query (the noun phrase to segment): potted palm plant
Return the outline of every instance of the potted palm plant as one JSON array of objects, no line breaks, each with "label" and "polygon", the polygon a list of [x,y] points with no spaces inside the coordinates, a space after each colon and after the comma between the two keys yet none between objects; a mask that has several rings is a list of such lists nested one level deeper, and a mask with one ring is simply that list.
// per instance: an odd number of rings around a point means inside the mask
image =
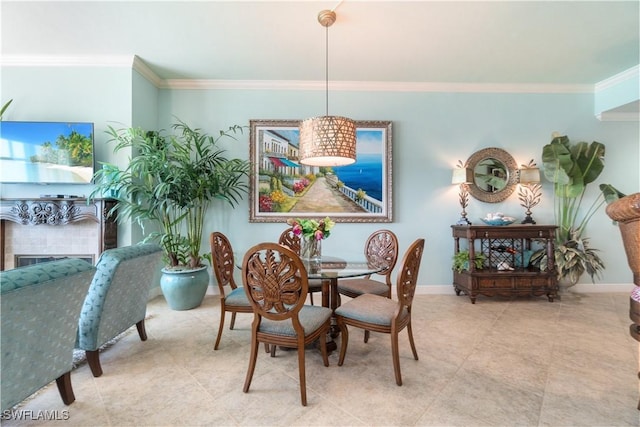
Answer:
[{"label": "potted palm plant", "polygon": [[[180,120],[172,126],[174,133],[168,136],[162,131],[148,131],[138,128],[116,129],[110,126],[107,131],[115,145],[114,152],[129,148],[132,154],[127,166],[122,169],[115,165],[106,163],[94,176],[96,187],[90,197],[107,193],[118,201],[110,214],[117,213],[119,221],[130,219],[134,221],[142,228],[146,241],[157,241],[164,250],[166,264],[161,281],[162,290],[171,308],[181,310],[199,306],[206,292],[209,276],[203,261],[208,255],[201,252],[204,218],[213,200],[221,200],[234,208],[248,191],[249,161],[227,158],[219,145],[221,138],[234,138],[235,133],[242,132],[242,127],[236,125],[214,137],[190,127]],[[195,283],[183,284],[183,277],[191,278]]]},{"label": "potted palm plant", "polygon": [[[556,231],[554,260],[559,282],[562,287],[574,286],[585,271],[594,282],[594,276],[598,276],[605,267],[595,248],[590,247],[589,240],[585,235],[586,226],[593,215],[604,203],[604,196],[600,193],[587,209],[583,210],[581,206],[587,186],[598,178],[604,168],[605,146],[599,142],[580,142],[572,144],[567,136],[554,136],[553,140],[543,147],[542,157],[545,178],[552,182],[554,187],[554,210],[555,220],[558,227]],[[547,266],[546,251],[538,251],[532,255],[531,262],[544,270]]]}]

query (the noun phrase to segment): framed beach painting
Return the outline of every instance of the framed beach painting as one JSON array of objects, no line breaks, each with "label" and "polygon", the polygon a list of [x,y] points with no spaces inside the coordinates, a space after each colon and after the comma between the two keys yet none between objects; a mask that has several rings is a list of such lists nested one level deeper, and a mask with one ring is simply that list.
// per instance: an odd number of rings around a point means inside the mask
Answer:
[{"label": "framed beach painting", "polygon": [[388,121],[356,121],[357,146],[356,151],[356,162],[348,166],[332,167],[307,166],[299,162],[299,120],[250,120],[250,160],[251,164],[250,189],[250,222],[284,222],[290,217],[315,218],[330,216],[335,222],[392,222],[392,123]]}]

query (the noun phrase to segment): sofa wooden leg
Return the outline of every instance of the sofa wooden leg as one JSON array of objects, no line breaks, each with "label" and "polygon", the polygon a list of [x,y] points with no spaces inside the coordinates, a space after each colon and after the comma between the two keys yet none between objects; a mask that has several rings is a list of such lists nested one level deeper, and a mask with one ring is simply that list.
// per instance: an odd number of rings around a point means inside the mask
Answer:
[{"label": "sofa wooden leg", "polygon": [[94,377],[98,377],[102,375],[103,372],[101,366],[99,356],[99,350],[87,350],[85,352],[87,361],[90,367],[92,373]]},{"label": "sofa wooden leg", "polygon": [[71,372],[69,371],[55,379],[61,397],[64,404],[69,405],[75,401],[75,397],[73,391],[71,381]]},{"label": "sofa wooden leg", "polygon": [[135,324],[141,341],[145,341],[147,340],[147,336],[146,331],[144,319],[143,319]]}]

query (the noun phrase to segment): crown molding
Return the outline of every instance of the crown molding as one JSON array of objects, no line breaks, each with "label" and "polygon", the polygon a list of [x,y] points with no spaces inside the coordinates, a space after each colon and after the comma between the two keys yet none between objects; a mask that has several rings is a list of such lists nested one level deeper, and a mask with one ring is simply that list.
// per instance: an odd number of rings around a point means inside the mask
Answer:
[{"label": "crown molding", "polygon": [[135,55],[88,55],[68,56],[46,55],[32,56],[34,55],[0,55],[0,65],[4,67],[127,67],[132,68]]},{"label": "crown molding", "polygon": [[147,80],[153,84],[156,87],[160,88],[163,84],[163,80],[139,57],[135,54],[133,61],[132,68],[140,74]]},{"label": "crown molding", "polygon": [[[556,93],[593,93],[593,85],[545,84],[511,84],[489,83],[460,83],[422,82],[388,82],[376,81],[372,82],[356,81],[329,81],[329,90],[334,91],[400,92],[497,93],[539,93],[543,94]],[[301,81],[261,80],[203,80],[167,79],[158,87],[168,89],[194,90],[213,89],[256,90],[325,90],[325,81]]]},{"label": "crown molding", "polygon": [[[217,89],[252,90],[325,90],[325,81],[243,80],[176,79],[161,79],[138,55],[89,55],[67,56],[44,55],[40,56],[14,55],[3,55],[0,59],[0,66],[49,67],[129,67],[138,72],[156,87],[162,89],[196,90]],[[333,91],[403,92],[492,93],[524,93],[537,94],[594,93],[594,85],[572,84],[463,83],[459,82],[396,82],[376,81],[372,82],[358,81],[330,81],[329,88]],[[621,74],[632,73],[633,69]],[[639,67],[634,67],[636,75]]]},{"label": "crown molding", "polygon": [[217,89],[250,90],[325,90],[325,81],[297,81],[293,80],[289,81],[281,80],[226,80],[204,79],[170,79],[163,80],[159,88],[168,89],[196,90]]},{"label": "crown molding", "polygon": [[596,93],[618,85],[624,83],[629,80],[639,81],[638,80],[640,77],[640,64],[630,68],[606,79],[596,83],[594,88]]},{"label": "crown molding", "polygon": [[640,113],[628,112],[603,112],[596,115],[597,119],[604,122],[640,122]]}]

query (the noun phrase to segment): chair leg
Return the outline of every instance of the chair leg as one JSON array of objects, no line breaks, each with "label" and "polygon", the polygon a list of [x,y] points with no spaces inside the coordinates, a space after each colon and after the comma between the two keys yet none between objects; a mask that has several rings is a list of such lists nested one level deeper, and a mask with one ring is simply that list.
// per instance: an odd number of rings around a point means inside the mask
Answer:
[{"label": "chair leg", "polygon": [[276,353],[276,346],[274,345],[269,345],[268,343],[264,343],[265,351],[266,353],[270,353],[271,358],[272,357],[275,357]]},{"label": "chair leg", "polygon": [[398,331],[392,331],[390,335],[391,335],[391,339],[392,355],[396,384],[401,387],[402,381],[400,367],[399,357],[398,338]]},{"label": "chair leg", "polygon": [[94,377],[100,377],[103,373],[100,362],[99,355],[99,350],[86,350],[85,353],[87,361],[90,367],[92,373]]},{"label": "chair leg", "polygon": [[303,406],[307,406],[306,385],[305,360],[305,354],[304,337],[298,342],[297,352],[298,356],[299,373],[300,381],[300,385],[301,401]]},{"label": "chair leg", "polygon": [[56,379],[56,384],[63,402],[65,405],[69,405],[75,401],[75,397],[73,391],[71,381],[71,373],[72,372],[68,371]]},{"label": "chair leg", "polygon": [[409,322],[407,326],[408,336],[409,334],[409,340],[414,357],[415,360],[419,360],[413,337],[412,330],[411,322]]},{"label": "chair leg", "polygon": [[329,366],[328,352],[327,349],[327,340],[326,336],[329,332],[329,330],[330,326],[329,326],[326,331],[321,337],[320,340],[320,344],[321,352],[323,359],[324,366],[327,367]]},{"label": "chair leg", "polygon": [[349,338],[347,326],[339,320],[337,322],[341,332],[341,345],[338,366],[342,366],[344,361],[348,344],[348,336]]},{"label": "chair leg", "polygon": [[369,330],[365,330],[364,333],[364,343],[368,343],[369,338],[370,336],[370,332]]},{"label": "chair leg", "polygon": [[222,332],[224,327],[225,315],[225,311],[222,311],[221,314],[219,327],[217,337],[214,346],[214,350],[217,350],[221,339]]},{"label": "chair leg", "polygon": [[147,339],[147,335],[146,333],[145,322],[143,318],[142,320],[136,323],[136,327],[141,341],[146,341]]},{"label": "chair leg", "polygon": [[309,293],[311,305],[314,305],[313,294],[313,292],[311,292]]},{"label": "chair leg", "polygon": [[235,324],[236,316],[236,312],[232,312],[232,314],[230,326],[230,330],[233,330]]},{"label": "chair leg", "polygon": [[248,368],[243,390],[244,393],[247,393],[249,390],[256,364],[258,349],[258,342],[256,337],[254,336],[252,339],[251,345],[249,366]]}]

